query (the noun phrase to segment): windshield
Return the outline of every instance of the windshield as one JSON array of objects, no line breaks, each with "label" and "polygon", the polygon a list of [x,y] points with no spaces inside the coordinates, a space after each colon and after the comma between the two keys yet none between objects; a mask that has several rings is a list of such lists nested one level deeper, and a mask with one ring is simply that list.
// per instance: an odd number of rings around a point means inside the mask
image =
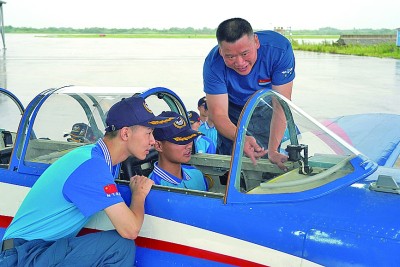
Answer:
[{"label": "windshield", "polygon": [[0,150],[11,148],[14,146],[15,139],[20,120],[23,112],[23,108],[22,105],[14,95],[8,91],[2,89],[0,92],[0,115],[1,113],[0,122]]},{"label": "windshield", "polygon": [[[25,158],[25,160],[32,162],[38,162],[50,164],[66,153],[79,146],[95,142],[104,135],[106,115],[111,106],[122,99],[143,92],[143,88],[117,87],[79,87],[73,86],[60,89],[52,93],[43,103],[37,111],[36,117],[32,114],[33,120],[32,129],[29,133],[29,142]],[[166,93],[153,95],[149,94],[144,96],[147,104],[156,116],[162,111],[171,109],[184,115],[184,108],[173,98]]]},{"label": "windshield", "polygon": [[283,171],[269,161],[267,155],[263,158],[259,159],[255,167],[248,157],[238,156],[243,154],[243,142],[237,143],[234,155],[235,159],[238,163],[233,173],[236,174],[235,188],[241,192],[252,194],[266,194],[299,192],[315,188],[340,178],[354,170],[349,161],[359,153],[354,149],[306,114],[289,101],[273,91],[269,91],[249,101],[240,123],[243,129],[239,127],[238,136],[250,135],[254,137],[261,146],[267,149],[275,143],[279,145],[278,149],[280,153],[287,155],[289,159],[285,164],[287,171]]}]

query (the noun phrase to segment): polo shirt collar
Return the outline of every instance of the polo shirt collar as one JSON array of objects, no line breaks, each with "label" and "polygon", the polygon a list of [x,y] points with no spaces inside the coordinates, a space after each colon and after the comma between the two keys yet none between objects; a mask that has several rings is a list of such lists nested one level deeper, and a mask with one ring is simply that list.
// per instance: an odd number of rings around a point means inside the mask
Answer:
[{"label": "polo shirt collar", "polygon": [[105,160],[110,169],[110,172],[113,173],[112,163],[111,156],[107,147],[102,138],[100,138],[97,142],[97,144],[101,149],[103,153]]},{"label": "polo shirt collar", "polygon": [[189,180],[191,179],[189,175],[181,169],[183,178],[182,179],[182,180],[159,167],[158,166],[158,161],[154,163],[154,167],[153,172],[159,176],[162,179],[172,184],[178,185],[179,184],[184,180],[188,181]]}]

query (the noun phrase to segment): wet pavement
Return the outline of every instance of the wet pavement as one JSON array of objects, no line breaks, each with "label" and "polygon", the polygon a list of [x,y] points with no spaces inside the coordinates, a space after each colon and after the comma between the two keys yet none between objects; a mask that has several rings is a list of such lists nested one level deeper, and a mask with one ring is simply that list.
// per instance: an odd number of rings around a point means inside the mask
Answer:
[{"label": "wet pavement", "polygon": [[[16,94],[25,105],[39,92],[49,88],[67,85],[120,86],[130,86],[149,87],[162,86],[172,89],[182,98],[188,109],[195,109],[197,101],[204,94],[202,90],[202,67],[206,54],[217,43],[211,39],[100,39],[48,38],[32,35],[7,34],[7,50],[0,50],[0,86],[6,88]],[[317,118],[326,118],[349,114],[382,112],[400,114],[400,60],[338,55],[296,51],[296,76],[293,92],[293,101],[308,113]]]}]

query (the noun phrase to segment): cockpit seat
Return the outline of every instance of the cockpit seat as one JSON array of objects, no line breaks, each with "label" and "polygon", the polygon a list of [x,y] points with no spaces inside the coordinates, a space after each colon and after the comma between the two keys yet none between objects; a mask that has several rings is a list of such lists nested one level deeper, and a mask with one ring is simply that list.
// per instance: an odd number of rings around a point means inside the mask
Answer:
[{"label": "cockpit seat", "polygon": [[144,160],[140,160],[133,156],[128,157],[121,165],[122,173],[120,179],[129,181],[131,176],[137,175],[141,175],[148,176],[151,172],[153,170],[154,162],[158,160],[158,153],[155,149],[151,149],[149,154],[148,154]]}]

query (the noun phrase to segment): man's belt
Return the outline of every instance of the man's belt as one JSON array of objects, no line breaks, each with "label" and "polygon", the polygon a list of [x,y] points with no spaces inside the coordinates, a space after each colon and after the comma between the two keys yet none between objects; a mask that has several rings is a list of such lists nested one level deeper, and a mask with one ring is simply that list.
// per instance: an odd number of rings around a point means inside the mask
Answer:
[{"label": "man's belt", "polygon": [[14,248],[14,239],[11,238],[11,239],[4,240],[2,244],[2,248],[1,251],[4,251],[8,249]]}]

